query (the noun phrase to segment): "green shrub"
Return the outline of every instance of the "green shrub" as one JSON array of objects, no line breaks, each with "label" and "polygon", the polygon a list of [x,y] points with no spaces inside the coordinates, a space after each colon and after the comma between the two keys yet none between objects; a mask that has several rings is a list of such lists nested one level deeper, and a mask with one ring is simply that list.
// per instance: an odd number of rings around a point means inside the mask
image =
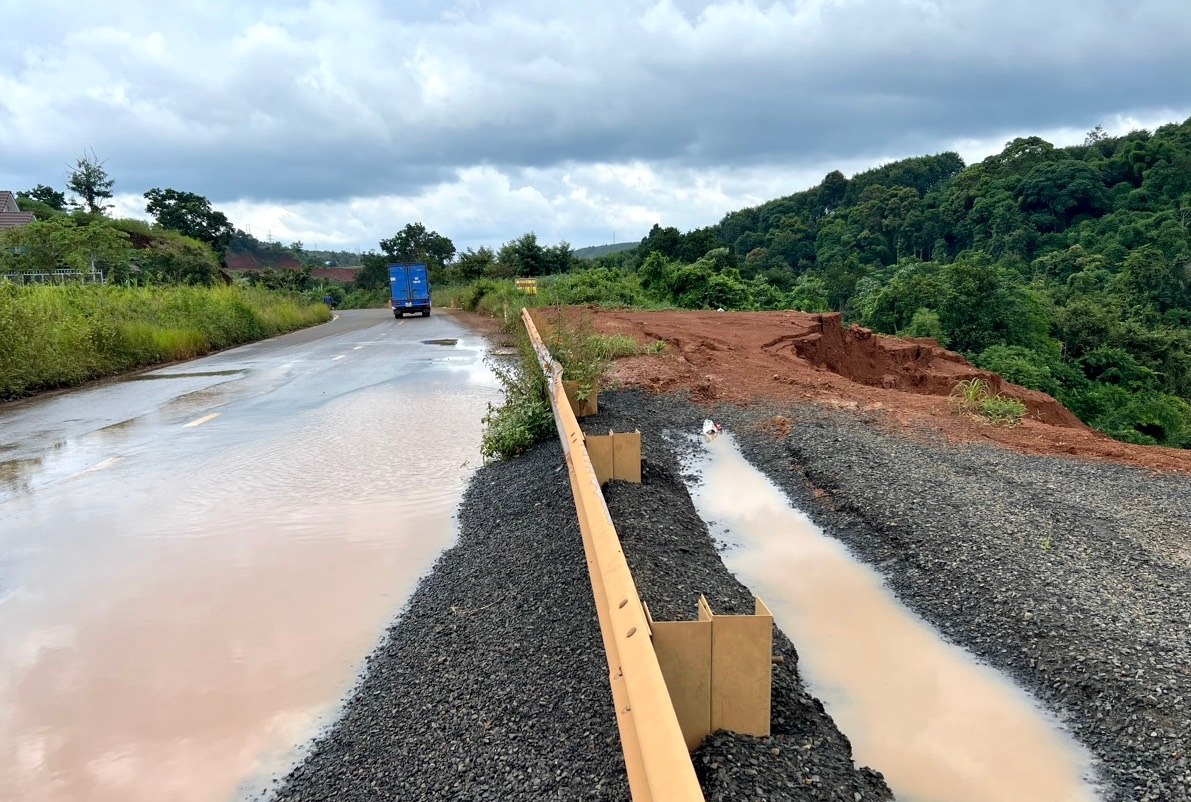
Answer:
[{"label": "green shrub", "polygon": [[939,319],[938,315],[934,310],[927,308],[920,308],[914,314],[906,328],[899,332],[899,336],[933,339],[946,349],[950,341]]},{"label": "green shrub", "polygon": [[387,307],[391,294],[387,287],[377,290],[367,290],[357,289],[345,293],[342,299],[336,299],[338,307],[342,309],[362,309]]},{"label": "green shrub", "polygon": [[483,419],[484,429],[481,444],[481,453],[485,460],[510,459],[522,453],[535,444],[544,440],[554,431],[553,416],[546,389],[546,382],[538,364],[527,334],[522,333],[518,340],[518,359],[511,363],[496,362],[494,370],[504,389],[504,399],[498,407],[490,403]]},{"label": "green shrub", "polygon": [[978,415],[994,424],[1006,426],[1014,426],[1020,423],[1027,411],[1025,404],[1019,400],[1008,397],[1001,394],[993,394],[982,398],[978,405]]}]

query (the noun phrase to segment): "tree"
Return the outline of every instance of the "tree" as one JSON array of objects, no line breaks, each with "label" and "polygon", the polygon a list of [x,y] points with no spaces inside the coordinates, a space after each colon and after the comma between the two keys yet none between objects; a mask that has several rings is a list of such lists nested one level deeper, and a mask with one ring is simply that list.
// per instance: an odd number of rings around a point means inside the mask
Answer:
[{"label": "tree", "polygon": [[394,262],[410,263],[415,262],[426,262],[432,274],[432,280],[437,280],[445,266],[452,260],[457,251],[451,240],[435,231],[429,231],[421,222],[408,224],[392,237],[380,241],[379,245],[384,255]]},{"label": "tree", "polygon": [[136,260],[140,265],[143,276],[154,281],[195,285],[209,285],[215,280],[219,267],[219,262],[212,250],[203,243],[190,238],[169,235],[156,237],[149,242],[147,247],[136,252]]},{"label": "tree", "polygon": [[67,205],[67,200],[65,194],[43,184],[39,184],[30,190],[18,194],[18,198],[25,198],[39,202],[57,211],[66,211]]},{"label": "tree", "polygon": [[1160,313],[1182,304],[1186,291],[1186,280],[1176,264],[1166,258],[1153,246],[1147,245],[1133,251],[1125,261],[1120,276],[1121,283],[1132,300],[1153,305]]},{"label": "tree", "polygon": [[193,239],[209,244],[217,254],[223,255],[232,240],[234,230],[226,216],[221,212],[213,210],[207,198],[194,193],[169,189],[153,188],[143,194],[147,202],[145,209],[161,227],[178,232]]},{"label": "tree", "polygon": [[67,216],[58,216],[51,219],[35,221],[27,225],[6,230],[0,234],[0,252],[10,249],[20,252],[11,254],[7,262],[18,269],[34,272],[49,272],[61,268],[73,268],[84,272],[92,268],[111,269],[127,263],[130,254],[129,237],[126,233],[114,228],[106,221],[80,219]]},{"label": "tree", "polygon": [[103,166],[106,162],[99,162],[93,151],[89,156],[85,151],[71,170],[66,187],[81,200],[81,204],[76,200],[74,205],[82,208],[90,214],[102,214],[113,205],[103,203],[113,197],[114,180],[109,177]]},{"label": "tree", "polygon": [[553,246],[545,247],[543,255],[545,266],[546,274],[550,275],[568,272],[574,265],[576,261],[573,250],[568,241],[563,241]]},{"label": "tree", "polygon": [[800,277],[787,297],[786,302],[789,308],[806,312],[829,312],[828,290],[822,279],[807,272]]},{"label": "tree", "polygon": [[1108,135],[1104,130],[1102,125],[1097,124],[1085,137],[1084,146],[1091,146],[1108,139]]},{"label": "tree", "polygon": [[470,249],[459,255],[452,268],[454,278],[462,282],[470,282],[490,274],[491,269],[496,262],[496,255],[492,250],[486,247],[481,247],[477,250]]},{"label": "tree", "polygon": [[516,276],[533,277],[547,274],[548,266],[546,250],[540,245],[534,232],[528,232],[515,240],[505,243],[501,248],[498,254],[498,262],[512,275]]},{"label": "tree", "polygon": [[945,268],[943,272],[948,286],[938,310],[940,321],[950,337],[955,350],[975,354],[995,345],[1019,345],[1036,350],[1046,345],[1050,322],[1038,300],[1021,282],[1018,273],[983,258],[958,260]]},{"label": "tree", "polygon": [[682,241],[682,233],[675,227],[662,228],[659,223],[655,223],[646,237],[643,238],[638,250],[643,259],[656,252],[666,259],[672,259],[676,257]]},{"label": "tree", "polygon": [[387,267],[387,261],[385,255],[370,252],[362,255],[360,259],[361,267],[357,274],[355,281],[356,288],[366,290],[377,290],[389,287],[389,277]]}]

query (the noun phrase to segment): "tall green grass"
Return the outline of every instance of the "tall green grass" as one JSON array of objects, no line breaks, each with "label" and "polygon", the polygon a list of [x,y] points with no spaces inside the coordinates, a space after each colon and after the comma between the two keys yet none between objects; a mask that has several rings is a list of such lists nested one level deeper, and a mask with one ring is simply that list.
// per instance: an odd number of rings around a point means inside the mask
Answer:
[{"label": "tall green grass", "polygon": [[308,303],[291,295],[254,288],[210,287],[19,286],[0,281],[0,399],[11,399],[46,389],[64,387],[143,366],[199,356],[220,349],[272,336],[329,320],[330,312],[322,303]]}]

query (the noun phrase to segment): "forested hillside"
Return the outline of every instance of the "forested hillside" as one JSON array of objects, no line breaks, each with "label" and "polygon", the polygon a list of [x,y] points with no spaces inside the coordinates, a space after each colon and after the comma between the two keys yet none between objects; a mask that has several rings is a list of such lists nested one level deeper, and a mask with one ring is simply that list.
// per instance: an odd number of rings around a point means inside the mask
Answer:
[{"label": "forested hillside", "polygon": [[1116,438],[1141,443],[1191,447],[1191,155],[1191,121],[1113,139],[1093,130],[1082,146],[1058,148],[1036,137],[1014,140],[1000,153],[966,168],[957,153],[907,159],[847,178],[833,171],[814,189],[727,214],[717,225],[688,232],[654,226],[631,261],[645,293],[686,307],[783,308],[843,311],[847,318],[881,332],[933,337],[1010,380],[1054,394],[1085,421]]}]

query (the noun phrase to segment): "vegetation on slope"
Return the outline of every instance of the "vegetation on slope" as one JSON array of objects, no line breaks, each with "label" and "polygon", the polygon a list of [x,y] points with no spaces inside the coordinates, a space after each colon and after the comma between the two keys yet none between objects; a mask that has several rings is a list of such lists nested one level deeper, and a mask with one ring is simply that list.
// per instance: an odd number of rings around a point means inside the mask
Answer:
[{"label": "vegetation on slope", "polygon": [[[558,302],[669,305],[690,308],[832,310],[883,333],[931,337],[1008,380],[1050,393],[1091,426],[1127,442],[1191,448],[1191,122],[1113,138],[1095,129],[1081,146],[1058,148],[1036,137],[1014,140],[1000,153],[967,168],[956,153],[905,159],[848,178],[833,171],[815,188],[726,215],[718,224],[687,232],[655,226],[636,249],[568,267],[565,277],[543,279],[541,291]],[[522,237],[494,253],[472,254],[456,277],[467,280],[515,275],[550,276],[563,271],[550,259],[516,259]],[[480,281],[469,290],[482,308],[494,291]]]}]

